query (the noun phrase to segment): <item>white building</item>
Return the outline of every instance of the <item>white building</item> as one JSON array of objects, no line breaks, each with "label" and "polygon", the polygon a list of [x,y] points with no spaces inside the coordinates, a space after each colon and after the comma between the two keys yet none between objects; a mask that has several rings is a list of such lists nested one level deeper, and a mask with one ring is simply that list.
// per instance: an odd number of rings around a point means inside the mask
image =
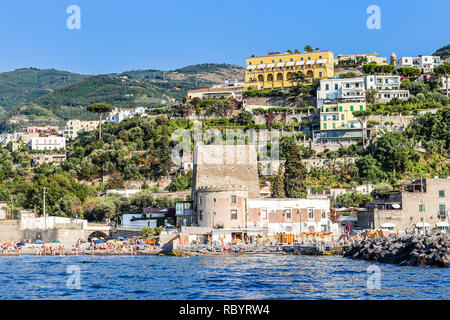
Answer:
[{"label": "white building", "polygon": [[137,189],[110,189],[106,190],[106,196],[108,196],[112,194],[116,194],[121,196],[127,198],[138,193],[142,191],[143,190]]},{"label": "white building", "polygon": [[[92,131],[98,128],[99,126],[99,121],[85,121],[73,119],[72,120],[68,120],[64,129],[64,136],[68,138],[69,139],[75,139],[83,132],[87,132]],[[106,122],[103,119],[102,123]]]},{"label": "white building", "polygon": [[32,137],[31,140],[28,144],[28,145],[31,149],[32,150],[64,150],[66,146],[66,140],[64,137],[54,136],[50,136],[46,137]]},{"label": "white building", "polygon": [[409,90],[378,90],[376,94],[375,98],[377,102],[385,103],[390,102],[393,98],[397,98],[401,100],[405,100],[409,99],[410,95]]},{"label": "white building", "polygon": [[150,219],[150,215],[140,214],[142,213],[139,213],[135,214],[123,214],[122,217],[122,222],[121,226],[124,228],[128,228],[141,229],[145,227],[156,228],[157,226],[157,219]]},{"label": "white building", "polygon": [[131,118],[139,114],[141,117],[145,115],[146,114],[145,109],[144,107],[138,107],[134,108],[117,108],[108,115],[107,122],[114,122],[119,123],[124,120]]},{"label": "white building", "polygon": [[417,57],[402,57],[396,60],[396,68],[403,67],[412,67],[419,68],[424,73],[429,73],[436,67],[442,64],[441,60],[439,56],[426,56],[420,55]]},{"label": "white building", "polygon": [[370,75],[364,77],[364,82],[366,90],[372,89],[379,90],[395,90],[400,89],[401,83],[401,77],[396,75]]},{"label": "white building", "polygon": [[333,102],[335,103],[340,102],[365,101],[365,92],[364,79],[361,77],[357,78],[346,78],[328,79],[324,79],[320,80],[320,85],[317,91],[317,107],[320,109],[325,102]]},{"label": "white building", "polygon": [[378,64],[386,64],[386,57],[378,57],[378,53],[363,53],[359,54],[339,54],[338,56],[338,60],[341,61],[352,60],[356,62],[358,58],[366,58],[368,63],[376,62]]}]

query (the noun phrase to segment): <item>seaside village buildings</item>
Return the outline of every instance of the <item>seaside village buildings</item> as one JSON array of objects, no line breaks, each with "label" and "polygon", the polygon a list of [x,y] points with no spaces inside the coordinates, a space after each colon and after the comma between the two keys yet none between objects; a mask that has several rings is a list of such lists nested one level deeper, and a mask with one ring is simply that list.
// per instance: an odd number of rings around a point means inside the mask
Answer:
[{"label": "seaside village buildings", "polygon": [[253,242],[259,237],[272,239],[274,235],[279,234],[293,235],[297,239],[304,232],[320,232],[338,235],[340,230],[337,224],[330,222],[330,199],[282,199],[261,197],[260,189],[258,181],[257,154],[255,145],[200,145],[195,148],[194,155],[193,185],[192,190],[192,202],[179,202],[176,209],[177,223],[183,226],[193,225],[199,228],[194,228],[191,237],[195,237],[199,232],[203,234],[211,234],[213,241],[223,241],[227,243],[235,239],[245,240],[250,238]]}]

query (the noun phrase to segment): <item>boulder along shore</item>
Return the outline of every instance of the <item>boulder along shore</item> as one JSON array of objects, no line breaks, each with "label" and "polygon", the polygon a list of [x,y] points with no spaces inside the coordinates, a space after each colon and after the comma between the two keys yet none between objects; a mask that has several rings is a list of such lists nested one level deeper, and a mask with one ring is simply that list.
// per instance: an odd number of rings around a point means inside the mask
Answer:
[{"label": "boulder along shore", "polygon": [[369,239],[357,242],[349,247],[345,248],[342,256],[351,258],[393,264],[400,266],[428,266],[446,268],[450,267],[450,244],[447,235],[442,235],[438,236],[418,236],[395,238],[387,238]]}]

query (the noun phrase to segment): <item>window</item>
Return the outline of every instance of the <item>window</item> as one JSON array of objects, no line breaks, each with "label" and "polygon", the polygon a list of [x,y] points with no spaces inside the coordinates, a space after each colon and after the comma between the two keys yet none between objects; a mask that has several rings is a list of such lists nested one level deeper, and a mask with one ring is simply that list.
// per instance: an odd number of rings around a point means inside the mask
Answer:
[{"label": "window", "polygon": [[299,60],[303,61],[303,57]]},{"label": "window", "polygon": [[350,84],[348,83],[346,83],[346,88],[350,88]]},{"label": "window", "polygon": [[279,62],[282,62],[282,59],[279,59]]},{"label": "window", "polygon": [[237,202],[237,200],[236,195],[232,195],[231,198],[231,202],[232,204],[236,204]]},{"label": "window", "polygon": [[334,130],[335,128],[336,130],[336,124],[333,122],[332,126]]},{"label": "window", "polygon": [[313,209],[308,209],[308,218],[313,219],[314,219],[314,213]]},{"label": "window", "polygon": [[441,215],[445,215],[446,213],[446,208],[445,204],[439,204],[439,214]]},{"label": "window", "polygon": [[420,203],[422,204],[419,204],[419,212],[424,212],[425,211],[425,207],[424,204]]},{"label": "window", "polygon": [[342,112],[342,106],[339,106],[339,112]]},{"label": "window", "polygon": [[268,211],[266,210],[262,210],[261,213],[261,215],[263,219],[267,219],[268,217],[268,213],[267,215]]},{"label": "window", "polygon": [[324,112],[329,112],[329,108],[324,109],[327,110]]},{"label": "window", "polygon": [[203,203],[203,198],[199,198],[199,205],[202,205]]},{"label": "window", "polygon": [[338,84],[336,82],[335,86],[335,90],[338,90]]},{"label": "window", "polygon": [[308,60],[311,60],[311,57],[308,57]]},{"label": "window", "polygon": [[291,63],[293,60],[293,58],[290,58]]},{"label": "window", "polygon": [[263,64],[263,61],[260,61],[260,64]]},{"label": "window", "polygon": [[249,62],[249,65],[252,65],[252,62]]},{"label": "window", "polygon": [[363,106],[361,104],[360,109],[362,112],[363,110]]},{"label": "window", "polygon": [[445,198],[445,190],[439,190],[439,197],[441,198]]},{"label": "window", "polygon": [[327,129],[327,125],[325,122],[323,125],[323,129],[326,130]]},{"label": "window", "polygon": [[345,116],[344,114],[341,114],[341,120],[344,120]]},{"label": "window", "polygon": [[326,84],[326,90],[329,90],[329,84]]},{"label": "window", "polygon": [[199,220],[202,221],[203,215],[203,210],[200,210],[199,213]]},{"label": "window", "polygon": [[322,72],[319,72],[319,77],[322,77]]},{"label": "window", "polygon": [[237,210],[231,210],[231,220],[237,220]]},{"label": "window", "polygon": [[319,59],[322,59],[322,56],[319,56]]},{"label": "window", "polygon": [[352,106],[350,106],[350,111],[354,111],[354,107]]},{"label": "window", "polygon": [[291,213],[291,209],[286,209],[285,212],[286,219],[291,219],[292,217]]}]

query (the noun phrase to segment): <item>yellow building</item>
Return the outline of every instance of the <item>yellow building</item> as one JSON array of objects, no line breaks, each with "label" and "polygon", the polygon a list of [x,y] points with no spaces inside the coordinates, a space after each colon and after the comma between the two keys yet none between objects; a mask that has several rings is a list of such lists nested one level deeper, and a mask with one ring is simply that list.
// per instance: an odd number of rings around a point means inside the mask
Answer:
[{"label": "yellow building", "polygon": [[314,52],[296,53],[270,53],[266,55],[250,57],[246,59],[245,86],[245,90],[255,90],[290,87],[296,84],[288,80],[296,72],[303,72],[308,78],[315,79],[334,77],[334,56],[332,51],[314,51]]},{"label": "yellow building", "polygon": [[345,102],[347,103],[327,104],[323,105],[320,110],[320,129],[321,131],[319,137],[323,140],[358,140],[362,138],[361,122],[353,115],[353,111],[361,111],[366,110],[366,102]]}]

